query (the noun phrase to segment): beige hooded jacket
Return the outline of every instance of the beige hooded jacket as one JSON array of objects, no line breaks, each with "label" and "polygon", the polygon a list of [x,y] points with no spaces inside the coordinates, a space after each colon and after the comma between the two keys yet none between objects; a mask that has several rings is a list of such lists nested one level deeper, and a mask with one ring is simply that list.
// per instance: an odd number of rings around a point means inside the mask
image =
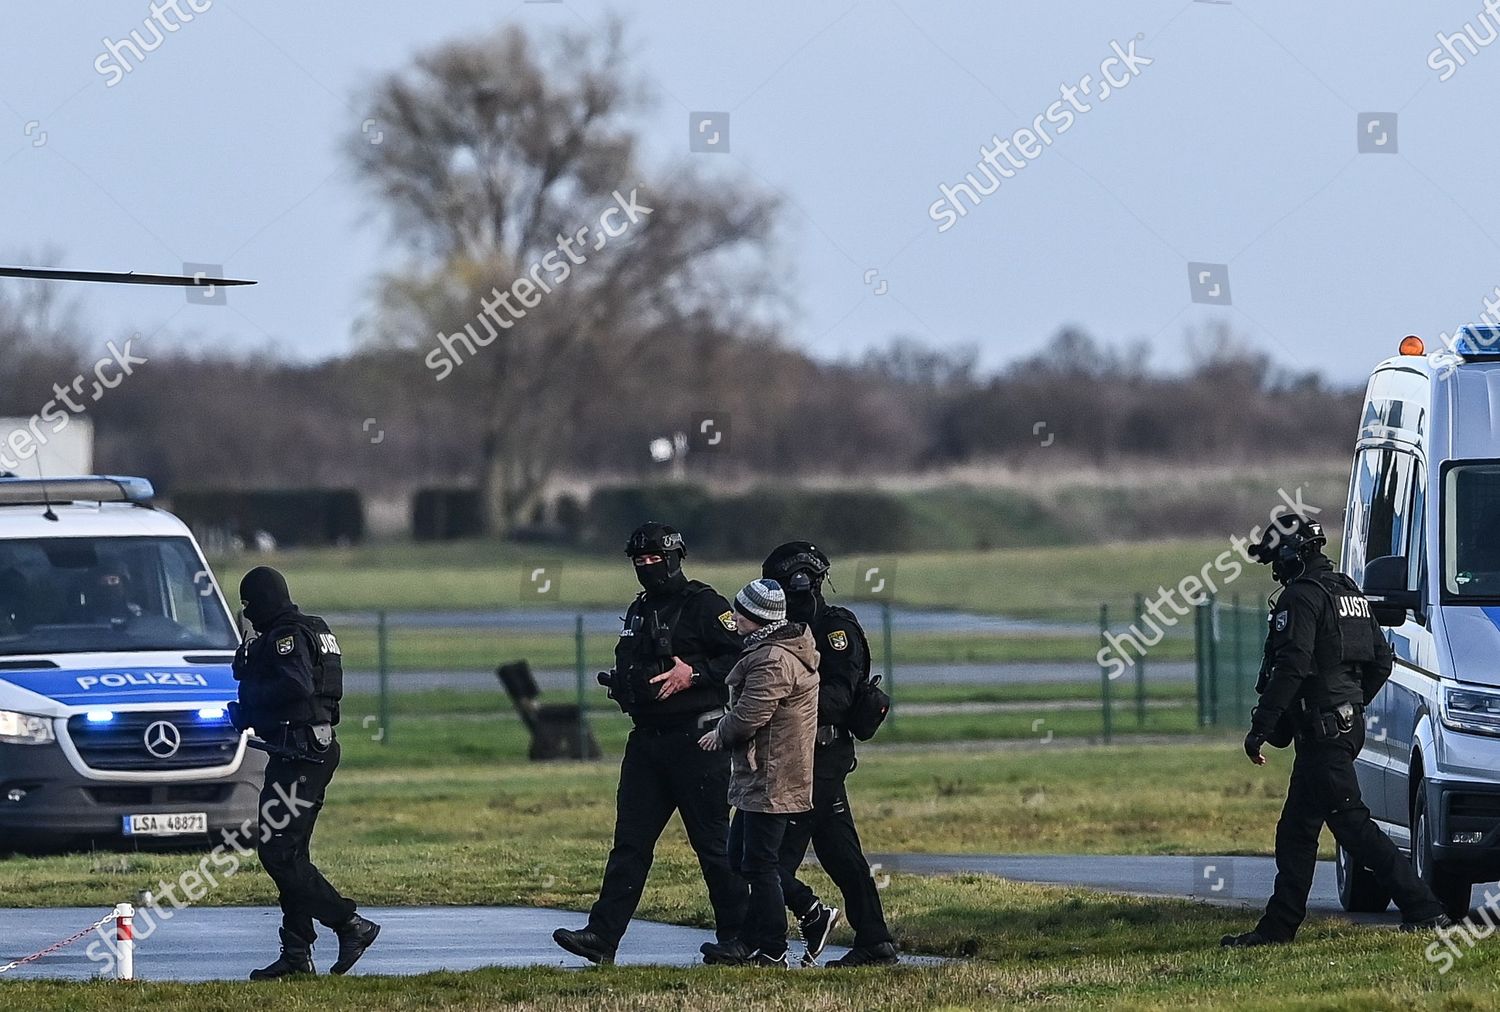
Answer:
[{"label": "beige hooded jacket", "polygon": [[733,752],[729,803],[739,810],[793,815],[812,809],[813,761],[817,723],[819,655],[808,627],[800,623],[790,623],[744,651],[727,679],[731,694],[731,708],[718,724],[719,743]]}]

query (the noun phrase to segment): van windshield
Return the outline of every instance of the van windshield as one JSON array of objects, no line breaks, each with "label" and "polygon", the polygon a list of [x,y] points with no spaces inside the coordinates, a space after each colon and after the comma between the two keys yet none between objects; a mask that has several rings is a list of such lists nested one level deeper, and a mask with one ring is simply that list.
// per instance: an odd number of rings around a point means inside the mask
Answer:
[{"label": "van windshield", "polygon": [[213,584],[191,542],[185,538],[116,537],[0,540],[0,655],[199,649],[233,650],[238,641]]},{"label": "van windshield", "polygon": [[1449,469],[1445,478],[1444,554],[1445,590],[1452,597],[1477,599],[1500,599],[1500,463],[1476,463],[1455,466]]}]

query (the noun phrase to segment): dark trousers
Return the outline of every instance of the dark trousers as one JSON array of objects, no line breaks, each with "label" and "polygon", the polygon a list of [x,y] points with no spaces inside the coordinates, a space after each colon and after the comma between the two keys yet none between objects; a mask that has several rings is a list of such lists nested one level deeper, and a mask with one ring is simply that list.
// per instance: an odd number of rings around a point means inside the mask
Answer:
[{"label": "dark trousers", "polygon": [[1298,737],[1287,798],[1277,827],[1275,854],[1277,870],[1273,894],[1256,930],[1270,939],[1291,940],[1306,916],[1306,904],[1314,874],[1319,835],[1325,822],[1354,862],[1368,869],[1388,887],[1405,920],[1421,920],[1437,916],[1443,908],[1406,859],[1373,820],[1361,797],[1353,760],[1364,744],[1364,721],[1357,719],[1352,732],[1321,741]]},{"label": "dark trousers", "polygon": [[261,834],[258,849],[260,861],[277,886],[283,915],[284,944],[302,942],[310,945],[316,938],[315,920],[333,929],[354,917],[357,904],[341,895],[310,860],[310,843],[327,789],[342,755],[336,740],[322,756],[324,763],[271,757],[260,797]]},{"label": "dark trousers", "polygon": [[791,816],[780,854],[782,888],[788,908],[801,919],[819,902],[815,892],[796,877],[811,842],[821,866],[834,882],[844,898],[845,916],[855,932],[855,946],[875,946],[891,940],[878,890],[862,848],[847,795],[846,779],[856,766],[854,743],[845,737],[828,745],[816,747],[812,812]]},{"label": "dark trousers", "polygon": [[617,947],[637,908],[654,858],[654,848],[674,811],[680,812],[690,844],[696,852],[715,915],[718,940],[727,941],[740,935],[748,897],[745,884],[731,868],[726,851],[729,821],[728,792],[730,761],[728,752],[704,752],[696,745],[701,732],[691,727],[677,732],[657,733],[637,728],[629,736],[621,766],[614,840],[607,862],[600,894],[590,913],[588,929]]},{"label": "dark trousers", "polygon": [[748,947],[773,957],[783,956],[787,948],[787,920],[782,890],[779,859],[789,815],[737,810],[730,825],[728,843],[731,863],[749,885],[749,908],[740,938]]}]

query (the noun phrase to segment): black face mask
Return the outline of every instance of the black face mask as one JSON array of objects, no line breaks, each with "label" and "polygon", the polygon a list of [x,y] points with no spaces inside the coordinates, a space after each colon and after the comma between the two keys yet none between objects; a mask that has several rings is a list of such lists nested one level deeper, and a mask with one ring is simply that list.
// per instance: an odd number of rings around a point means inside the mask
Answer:
[{"label": "black face mask", "polygon": [[681,578],[680,562],[675,557],[659,562],[634,566],[638,582],[647,593],[658,593],[672,588]]},{"label": "black face mask", "polygon": [[803,623],[810,623],[815,619],[818,611],[819,601],[817,594],[811,590],[805,591],[787,591],[785,595],[787,604],[787,615],[790,620]]},{"label": "black face mask", "polygon": [[285,579],[277,570],[262,566],[251,570],[242,580],[240,586],[240,597],[244,604],[244,614],[258,632],[263,632],[281,614],[293,606]]}]

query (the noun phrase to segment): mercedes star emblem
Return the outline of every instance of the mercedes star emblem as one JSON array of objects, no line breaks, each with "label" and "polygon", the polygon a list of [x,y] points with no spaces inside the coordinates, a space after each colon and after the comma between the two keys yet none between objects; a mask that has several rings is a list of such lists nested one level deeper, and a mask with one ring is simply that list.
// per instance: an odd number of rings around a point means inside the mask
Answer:
[{"label": "mercedes star emblem", "polygon": [[161,759],[169,759],[177,753],[181,745],[181,733],[175,725],[165,720],[153,722],[146,730],[144,736],[144,741],[147,751],[152,755]]}]

